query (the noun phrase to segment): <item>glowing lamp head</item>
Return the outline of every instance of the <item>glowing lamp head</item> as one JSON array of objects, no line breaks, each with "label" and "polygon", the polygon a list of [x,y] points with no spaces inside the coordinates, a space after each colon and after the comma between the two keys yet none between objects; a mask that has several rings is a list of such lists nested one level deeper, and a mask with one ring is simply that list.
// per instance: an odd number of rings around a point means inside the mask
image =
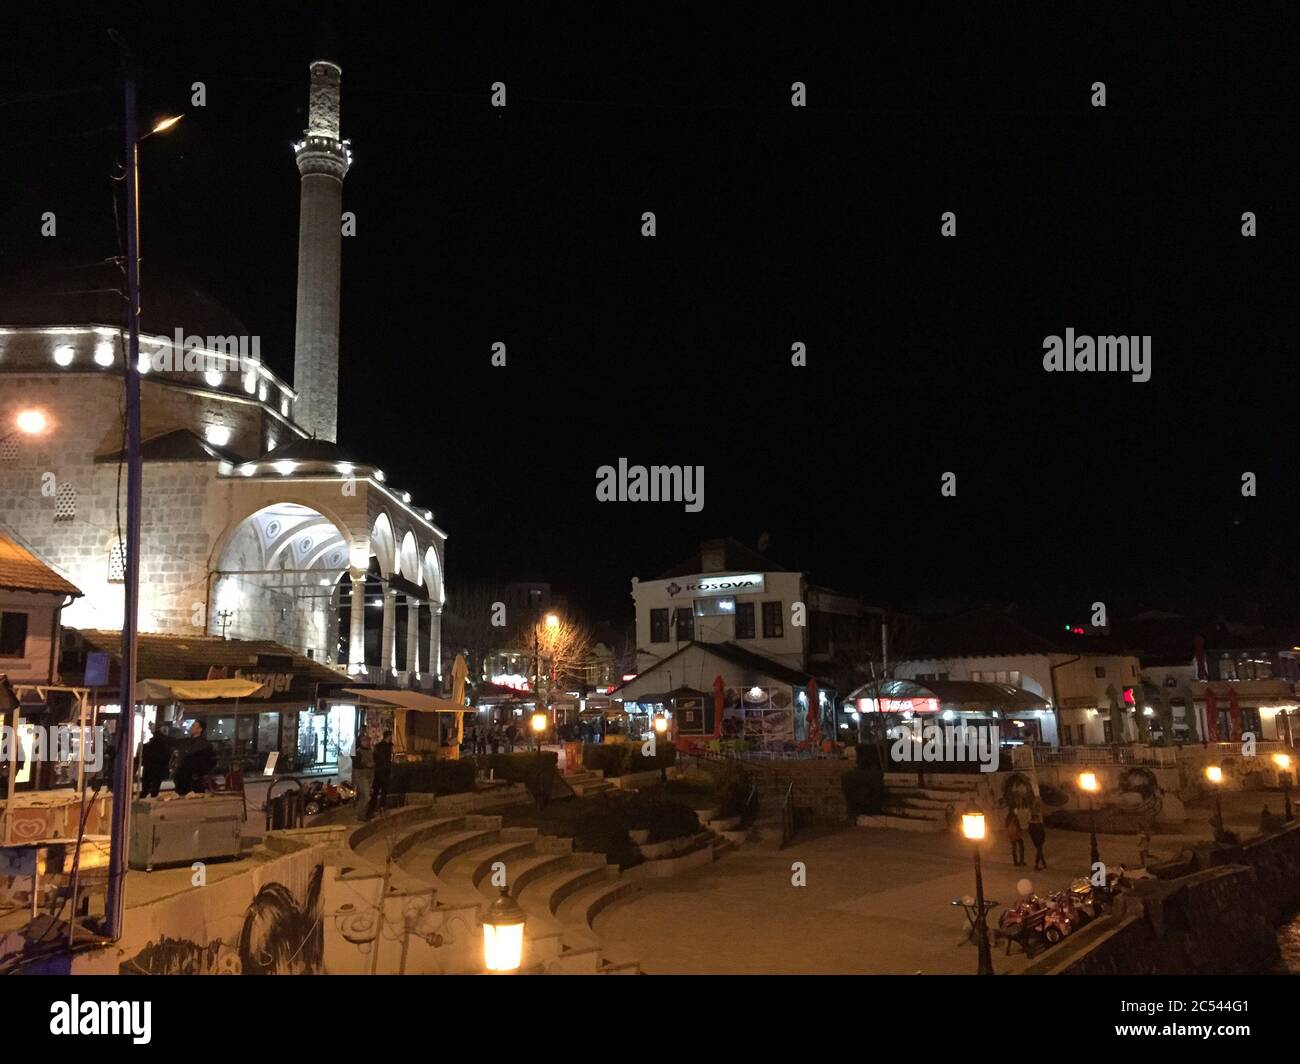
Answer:
[{"label": "glowing lamp head", "polygon": [[985,817],[983,813],[977,811],[962,813],[962,834],[969,841],[982,841],[986,836],[986,828]]},{"label": "glowing lamp head", "polygon": [[1291,765],[1291,758],[1288,754],[1282,753],[1277,753],[1273,755],[1273,761],[1280,770],[1286,771],[1290,769]]},{"label": "glowing lamp head", "polygon": [[168,131],[181,121],[184,115],[178,115],[176,116],[164,117],[157,120],[151,129],[150,134],[154,134],[163,133]]},{"label": "glowing lamp head", "polygon": [[544,711],[538,710],[531,715],[531,727],[534,732],[539,734],[547,729],[548,719],[547,715]]},{"label": "glowing lamp head", "polygon": [[492,904],[483,920],[485,966],[488,972],[506,973],[518,971],[521,966],[525,913],[510,895],[508,887],[502,887],[500,897]]},{"label": "glowing lamp head", "polygon": [[1092,772],[1084,772],[1079,775],[1078,782],[1080,789],[1088,793],[1095,793],[1099,790],[1099,786],[1096,774]]},{"label": "glowing lamp head", "polygon": [[27,435],[37,435],[45,431],[47,424],[47,420],[44,414],[38,410],[23,410],[17,415],[16,424],[18,431]]},{"label": "glowing lamp head", "polygon": [[545,626],[549,629],[557,629],[560,625],[560,619],[555,613],[548,613],[545,618]]},{"label": "glowing lamp head", "polygon": [[1208,781],[1213,784],[1220,785],[1223,779],[1223,775],[1221,767],[1216,765],[1206,766],[1205,774]]},{"label": "glowing lamp head", "polygon": [[667,730],[668,724],[667,716],[659,715],[654,718],[653,725],[655,731],[660,734],[664,734]]}]

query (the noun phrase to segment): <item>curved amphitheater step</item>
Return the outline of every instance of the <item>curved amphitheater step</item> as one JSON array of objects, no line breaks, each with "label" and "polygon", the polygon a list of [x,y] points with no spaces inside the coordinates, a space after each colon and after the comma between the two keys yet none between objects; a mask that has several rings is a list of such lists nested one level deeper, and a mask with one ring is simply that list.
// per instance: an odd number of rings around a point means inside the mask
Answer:
[{"label": "curved amphitheater step", "polygon": [[925,773],[919,781],[916,772],[891,772],[884,775],[885,790],[884,807],[881,814],[857,817],[858,826],[938,833],[947,829],[950,810],[959,814],[962,807],[973,795],[978,784],[974,776]]},{"label": "curved amphitheater step", "polygon": [[435,886],[439,900],[453,905],[477,905],[482,913],[501,893],[492,881],[493,864],[502,861],[514,896],[527,915],[523,963],[526,968],[540,967],[551,973],[634,973],[640,970],[636,964],[609,965],[590,923],[601,910],[638,890],[636,882],[624,879],[602,854],[573,852],[571,839],[540,836],[535,828],[505,828],[499,816],[471,815],[448,817],[416,809],[400,810],[353,833],[352,851],[381,869],[391,859],[404,875]]}]

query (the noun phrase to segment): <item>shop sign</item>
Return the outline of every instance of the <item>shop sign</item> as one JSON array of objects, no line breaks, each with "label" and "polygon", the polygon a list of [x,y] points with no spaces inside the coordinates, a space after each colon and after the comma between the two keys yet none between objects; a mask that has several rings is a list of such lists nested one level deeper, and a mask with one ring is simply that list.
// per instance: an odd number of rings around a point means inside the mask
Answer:
[{"label": "shop sign", "polygon": [[265,685],[268,689],[268,694],[262,697],[288,693],[292,683],[293,673],[252,673],[241,670],[235,670],[235,678],[247,680]]},{"label": "shop sign", "polygon": [[760,573],[743,574],[701,577],[687,582],[684,586],[672,581],[666,587],[669,596],[673,597],[684,592],[693,597],[760,593],[764,592],[764,575]]},{"label": "shop sign", "polygon": [[908,712],[919,713],[936,713],[940,710],[939,698],[885,698],[879,699],[859,698],[857,703],[859,713],[904,713]]}]

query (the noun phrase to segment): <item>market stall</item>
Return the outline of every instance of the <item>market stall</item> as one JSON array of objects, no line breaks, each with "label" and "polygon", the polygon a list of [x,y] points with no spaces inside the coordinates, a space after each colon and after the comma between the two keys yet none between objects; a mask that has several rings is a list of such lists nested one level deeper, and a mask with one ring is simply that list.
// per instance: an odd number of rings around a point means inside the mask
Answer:
[{"label": "market stall", "polygon": [[355,696],[362,707],[375,707],[392,712],[393,748],[395,758],[415,759],[432,755],[449,759],[458,759],[460,746],[464,738],[464,716],[476,712],[471,708],[451,700],[407,690],[388,690],[357,688],[345,688],[342,693]]}]

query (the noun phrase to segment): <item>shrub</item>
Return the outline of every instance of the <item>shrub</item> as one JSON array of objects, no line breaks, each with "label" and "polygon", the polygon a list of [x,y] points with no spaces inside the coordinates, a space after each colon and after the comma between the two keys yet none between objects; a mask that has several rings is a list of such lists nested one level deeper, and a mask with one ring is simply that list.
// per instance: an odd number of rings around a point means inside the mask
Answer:
[{"label": "shrub", "polygon": [[877,768],[857,768],[845,773],[841,778],[841,787],[850,816],[867,815],[877,815],[883,811],[886,792],[883,773]]},{"label": "shrub", "polygon": [[625,812],[630,829],[641,829],[649,831],[648,841],[652,843],[694,835],[700,831],[699,820],[694,810],[679,802],[657,799],[634,799],[626,803]]},{"label": "shrub", "polygon": [[622,743],[602,743],[598,744],[584,744],[582,752],[582,763],[584,768],[590,771],[601,771],[607,779],[622,775],[624,763],[633,747]]},{"label": "shrub", "polygon": [[441,795],[474,791],[475,763],[469,760],[433,760],[417,762],[397,762],[392,765],[389,790],[392,794],[423,793]]},{"label": "shrub", "polygon": [[594,810],[583,813],[574,823],[574,849],[604,853],[611,861],[616,862],[621,869],[640,862],[640,856],[630,839],[626,822],[619,814],[612,810]]},{"label": "shrub", "polygon": [[656,742],[656,755],[652,757],[643,756],[640,744],[631,747],[624,763],[622,771],[628,774],[635,772],[650,771],[675,766],[677,750],[673,743],[665,742]]},{"label": "shrub", "polygon": [[717,814],[720,818],[740,817],[742,825],[748,825],[756,818],[758,810],[758,800],[751,775],[739,762],[727,761],[720,765],[716,778]]}]

